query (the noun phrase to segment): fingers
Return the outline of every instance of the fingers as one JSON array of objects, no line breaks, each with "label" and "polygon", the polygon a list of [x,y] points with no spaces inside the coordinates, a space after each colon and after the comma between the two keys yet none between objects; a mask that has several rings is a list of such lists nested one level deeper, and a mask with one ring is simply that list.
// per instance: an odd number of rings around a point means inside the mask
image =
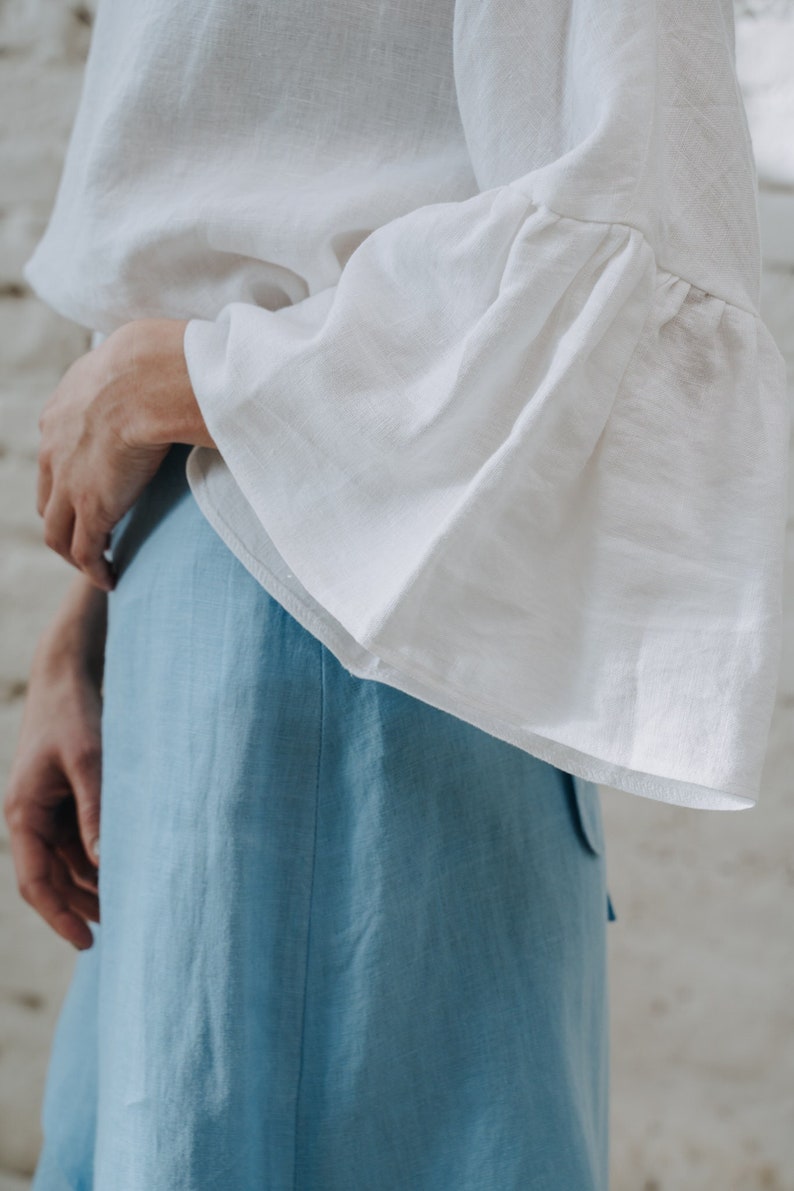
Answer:
[{"label": "fingers", "polygon": [[92,892],[98,893],[98,868],[90,862],[86,856],[82,842],[79,838],[70,840],[59,845],[57,850],[68,866],[75,884]]},{"label": "fingers", "polygon": [[45,544],[86,575],[97,587],[107,592],[113,591],[115,579],[110,562],[103,556],[110,543],[110,533],[101,527],[98,517],[78,515],[68,499],[50,498],[47,502],[44,514],[44,538]]},{"label": "fingers", "polygon": [[[69,369],[41,412],[38,423],[41,434],[38,454],[37,511],[44,520],[45,544],[86,575],[94,585],[108,593],[113,587],[112,567],[104,556],[110,531],[124,511],[124,501],[134,499],[139,476],[145,482],[147,470],[119,441],[116,426],[117,399],[107,397],[103,384],[103,369],[96,370],[95,353],[89,352]],[[149,456],[144,450],[144,463],[149,463]]]},{"label": "fingers", "polygon": [[107,592],[112,592],[115,582],[110,562],[104,557],[104,552],[109,546],[110,534],[97,529],[90,529],[85,519],[79,517],[75,519],[70,549],[71,560],[80,569],[101,589]]},{"label": "fingers", "polygon": [[43,517],[52,489],[52,472],[47,456],[40,450],[38,460],[37,491],[37,502],[36,506],[38,515]]},{"label": "fingers", "polygon": [[97,896],[75,884],[68,871],[66,864],[50,845],[27,823],[12,823],[11,844],[20,896],[62,937],[81,950],[92,946],[93,936],[86,920],[99,922],[99,901]]},{"label": "fingers", "polygon": [[66,804],[71,821],[66,830],[61,829],[60,836],[63,843],[77,836],[82,840],[80,845],[86,857],[97,859],[94,855],[94,844],[100,834],[101,784],[102,762],[101,735],[81,741],[74,751],[69,751],[63,759],[64,770],[73,792],[73,799]]},{"label": "fingers", "polygon": [[[97,874],[82,845],[74,796],[62,782],[66,767],[51,761],[39,767],[35,782],[29,773],[26,778],[12,772],[4,807],[19,893],[54,930],[79,950],[92,946],[93,936],[87,921],[100,922]],[[83,776],[84,793],[95,786],[87,777],[89,771],[96,773],[95,747],[83,745],[80,751],[80,761],[76,766]],[[84,818],[98,824],[98,797],[94,815],[87,811]]]},{"label": "fingers", "polygon": [[48,500],[44,516],[44,540],[46,545],[74,565],[71,555],[71,543],[74,531],[75,511],[69,500],[53,498]]},{"label": "fingers", "polygon": [[[96,892],[98,888],[98,866],[90,860],[83,842],[74,798],[66,798],[60,808],[58,818],[58,828],[55,833],[58,840],[57,850],[69,867],[75,883]],[[89,829],[87,834],[98,835],[98,824]],[[87,832],[84,826],[83,835]]]}]

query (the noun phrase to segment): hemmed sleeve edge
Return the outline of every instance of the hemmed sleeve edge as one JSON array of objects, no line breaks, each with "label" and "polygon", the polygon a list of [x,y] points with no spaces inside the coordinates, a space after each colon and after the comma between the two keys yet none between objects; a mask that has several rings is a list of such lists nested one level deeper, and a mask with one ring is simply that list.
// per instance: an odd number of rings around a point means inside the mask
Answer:
[{"label": "hemmed sleeve edge", "polygon": [[382,682],[419,699],[580,778],[650,799],[693,809],[730,811],[750,809],[757,804],[757,797],[639,771],[581,751],[497,717],[481,703],[437,678],[431,687],[414,671],[399,667],[403,659],[378,645],[378,654],[363,648],[325,609],[313,604],[303,586],[290,587],[249,550],[218,508],[216,488],[220,483],[226,491],[236,484],[218,452],[205,447],[194,447],[187,458],[186,473],[191,490],[204,515],[247,570],[295,619],[333,653],[351,674],[357,677]]}]

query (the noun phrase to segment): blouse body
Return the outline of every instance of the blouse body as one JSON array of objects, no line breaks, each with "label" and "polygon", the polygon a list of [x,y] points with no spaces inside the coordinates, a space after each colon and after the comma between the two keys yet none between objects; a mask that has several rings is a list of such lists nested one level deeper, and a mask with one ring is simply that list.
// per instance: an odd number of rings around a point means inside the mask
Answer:
[{"label": "blouse body", "polygon": [[185,357],[199,406],[218,450],[194,446],[186,463],[189,485],[203,513],[252,575],[354,673],[402,689],[582,778],[676,804],[738,810],[757,802],[780,665],[789,429],[784,361],[759,313],[761,263],[753,150],[736,75],[732,0],[328,0],[204,0],[200,5],[100,0],[76,119],[50,221],[23,273],[43,302],[100,336],[137,317],[186,318]]}]

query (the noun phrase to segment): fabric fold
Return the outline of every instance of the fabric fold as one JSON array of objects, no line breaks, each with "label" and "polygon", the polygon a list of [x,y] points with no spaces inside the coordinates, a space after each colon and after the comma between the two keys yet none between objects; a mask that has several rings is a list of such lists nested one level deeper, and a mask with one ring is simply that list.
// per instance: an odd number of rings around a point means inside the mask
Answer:
[{"label": "fabric fold", "polygon": [[[358,650],[377,657],[394,685],[421,684],[424,697],[585,778],[686,805],[738,809],[755,801],[777,680],[781,544],[786,505],[778,476],[788,441],[779,352],[759,317],[660,268],[644,235],[631,226],[570,219],[528,199],[524,186],[507,184],[456,204],[433,204],[374,231],[352,255],[337,285],[279,312],[233,302],[214,320],[191,319],[184,337],[186,360],[202,413],[234,482],[298,584],[358,646],[336,652],[355,672],[373,674]],[[197,498],[211,505],[212,489],[204,485],[210,451],[196,447],[187,468]]]}]

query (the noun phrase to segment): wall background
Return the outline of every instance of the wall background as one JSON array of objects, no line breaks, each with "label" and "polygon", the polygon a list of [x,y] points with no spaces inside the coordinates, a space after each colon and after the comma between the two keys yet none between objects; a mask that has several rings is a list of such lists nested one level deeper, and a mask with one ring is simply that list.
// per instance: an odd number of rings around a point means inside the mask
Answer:
[{"label": "wall background", "polygon": [[[750,812],[729,814],[675,808],[619,791],[602,788],[611,892],[618,919],[608,927],[612,1010],[612,1191],[794,1191],[794,597],[794,554],[789,550],[786,633],[782,678],[759,805]],[[80,88],[94,5],[53,0],[0,0],[0,353],[5,363],[0,382],[0,587],[0,775],[4,781],[14,751],[34,644],[75,572],[44,545],[35,500],[38,412],[70,363],[89,348],[89,334],[46,309],[26,288],[19,273],[48,220]],[[20,899],[3,821],[0,825],[0,1191],[27,1189],[41,1139],[38,1117],[52,1032],[76,953]],[[794,107],[777,63],[794,62],[794,10],[773,0],[753,5],[756,22],[772,11],[780,24],[766,40],[760,25],[741,27],[749,112],[753,116],[763,191],[761,209],[767,254],[762,313],[794,373]],[[776,148],[787,139],[792,143],[787,167]],[[780,53],[781,34],[789,29],[791,53]],[[774,115],[780,134],[763,125]]]}]

